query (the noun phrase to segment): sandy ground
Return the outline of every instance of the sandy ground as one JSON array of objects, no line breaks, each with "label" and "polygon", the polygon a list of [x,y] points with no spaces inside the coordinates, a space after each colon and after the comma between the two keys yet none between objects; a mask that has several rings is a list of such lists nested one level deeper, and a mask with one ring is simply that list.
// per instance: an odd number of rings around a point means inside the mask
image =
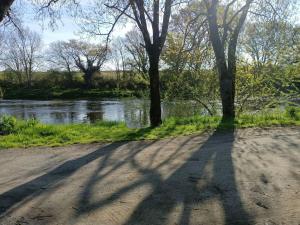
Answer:
[{"label": "sandy ground", "polygon": [[271,225],[300,225],[300,127],[297,128],[248,129],[224,133],[215,132],[197,136],[182,137],[157,141],[122,142],[107,144],[77,145],[69,147],[4,150],[0,151],[0,225],[49,225],[164,225],[208,225],[212,224],[223,225],[248,224]]}]

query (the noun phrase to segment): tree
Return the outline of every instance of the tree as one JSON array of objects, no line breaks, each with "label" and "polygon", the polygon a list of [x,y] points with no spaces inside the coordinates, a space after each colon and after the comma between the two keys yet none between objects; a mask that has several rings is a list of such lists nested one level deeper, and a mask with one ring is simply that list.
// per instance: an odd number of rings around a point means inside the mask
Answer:
[{"label": "tree", "polygon": [[[181,1],[167,0],[162,1],[158,0],[148,1],[135,0],[125,1],[116,0],[110,1],[103,0],[101,1],[95,1],[95,5],[93,8],[93,12],[89,12],[85,19],[87,22],[84,26],[84,30],[95,35],[106,35],[108,40],[117,23],[126,18],[134,22],[143,36],[145,47],[149,60],[149,67],[148,71],[150,82],[150,98],[151,102],[150,107],[150,118],[151,126],[155,127],[161,124],[161,102],[160,89],[159,64],[161,53],[164,46],[167,34],[173,5]],[[108,28],[107,32],[103,32],[106,26]]]},{"label": "tree", "polygon": [[59,41],[51,43],[48,49],[46,57],[52,68],[53,67],[62,70],[66,71],[67,75],[68,82],[71,83],[73,82],[73,71],[75,67],[75,64],[73,59],[70,53],[69,44],[66,42],[62,41]]},{"label": "tree", "polygon": [[234,0],[230,1],[226,4],[224,1],[216,0],[203,0],[206,10],[207,19],[209,27],[209,33],[210,41],[213,47],[216,60],[216,64],[218,69],[220,84],[220,89],[222,104],[223,118],[227,119],[235,117],[235,82],[237,67],[237,50],[238,40],[244,24],[249,13],[256,16],[252,19],[258,21],[259,17],[273,19],[282,18],[287,17],[291,7],[296,1],[284,1],[268,0],[260,1],[259,4],[253,4],[255,0],[248,0],[240,1]]},{"label": "tree", "polygon": [[211,47],[207,33],[206,17],[203,15],[203,11],[201,2],[197,1],[192,2],[186,7],[180,10],[177,14],[173,15],[172,20],[170,24],[170,31],[167,40],[167,42],[163,57],[164,62],[169,66],[167,67],[176,73],[180,73],[185,70],[199,70],[202,66],[209,67],[212,61],[211,52]]},{"label": "tree", "polygon": [[34,69],[38,66],[39,59],[41,58],[40,52],[41,44],[41,40],[40,36],[35,32],[31,31],[27,28],[22,28],[22,30],[15,30],[6,32],[5,37],[5,49],[2,55],[1,60],[1,64],[7,69],[13,72],[18,77],[19,84],[23,84],[23,80],[25,77],[27,87],[30,87],[32,84],[32,77]]},{"label": "tree", "polygon": [[275,21],[271,22],[267,21],[260,22],[254,22],[248,24],[243,35],[242,46],[246,54],[251,56],[251,60],[257,68],[270,64],[277,65],[287,53],[290,52],[292,47],[297,45],[294,41],[297,37],[295,28],[291,24],[284,21]]},{"label": "tree", "polygon": [[147,74],[149,67],[149,62],[147,53],[144,46],[145,46],[143,38],[141,34],[138,30],[134,29],[127,33],[124,40],[124,45],[127,53],[127,63],[129,66],[131,71],[135,71],[139,74],[145,79],[148,80]]},{"label": "tree", "polygon": [[99,71],[103,65],[106,59],[107,50],[106,47],[82,41],[72,40],[71,40],[65,45],[67,45],[68,51],[69,56],[72,57],[77,68],[84,73],[84,77],[85,85],[86,88],[91,88],[92,84],[92,79],[95,73]]},{"label": "tree", "polygon": [[[250,6],[253,0],[246,0],[242,6],[238,7],[239,5],[237,0],[230,1],[227,5],[220,7],[220,1],[216,0],[204,0],[205,5],[207,12],[207,19],[209,27],[209,35],[216,59],[216,63],[219,75],[223,117],[225,119],[230,119],[235,117],[235,108],[234,104],[235,98],[235,87],[236,65],[236,54],[238,38],[249,11]],[[220,12],[222,8],[224,12],[221,25],[219,24]],[[233,10],[233,5],[236,5],[235,10]]]},{"label": "tree", "polygon": [[170,25],[170,30],[168,35],[165,49],[164,49],[162,57],[166,74],[163,78],[164,88],[164,94],[165,98],[186,99],[195,101],[199,104],[211,115],[216,113],[218,99],[219,99],[217,76],[214,69],[214,62],[212,48],[210,44],[207,30],[206,18],[201,7],[201,3],[197,2],[191,3],[173,16]]},{"label": "tree", "polygon": [[112,47],[111,54],[111,58],[113,62],[115,67],[115,71],[117,76],[117,89],[119,90],[120,87],[121,77],[124,77],[125,71],[126,70],[125,67],[125,47],[122,38],[117,38],[113,43],[111,49]]}]

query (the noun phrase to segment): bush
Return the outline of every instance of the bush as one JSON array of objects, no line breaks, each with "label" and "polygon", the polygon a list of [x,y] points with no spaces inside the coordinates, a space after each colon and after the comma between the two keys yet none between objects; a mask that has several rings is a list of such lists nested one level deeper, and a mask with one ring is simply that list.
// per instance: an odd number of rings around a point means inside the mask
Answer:
[{"label": "bush", "polygon": [[300,109],[299,107],[295,107],[291,106],[289,107],[287,107],[286,110],[287,116],[288,116],[293,119],[298,120],[300,120]]},{"label": "bush", "polygon": [[0,119],[0,134],[7,134],[15,132],[17,129],[17,122],[16,118],[15,118],[11,116],[2,116]]}]

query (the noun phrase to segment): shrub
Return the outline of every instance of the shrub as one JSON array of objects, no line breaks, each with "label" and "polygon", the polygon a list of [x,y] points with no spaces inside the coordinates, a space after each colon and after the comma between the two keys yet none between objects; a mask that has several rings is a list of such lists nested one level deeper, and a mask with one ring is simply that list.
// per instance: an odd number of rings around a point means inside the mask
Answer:
[{"label": "shrub", "polygon": [[291,106],[289,107],[287,107],[286,110],[287,116],[296,120],[300,120],[300,108],[298,107],[299,108]]},{"label": "shrub", "polygon": [[17,122],[16,118],[15,118],[11,116],[2,116],[0,119],[0,134],[7,134],[15,132],[17,129]]}]

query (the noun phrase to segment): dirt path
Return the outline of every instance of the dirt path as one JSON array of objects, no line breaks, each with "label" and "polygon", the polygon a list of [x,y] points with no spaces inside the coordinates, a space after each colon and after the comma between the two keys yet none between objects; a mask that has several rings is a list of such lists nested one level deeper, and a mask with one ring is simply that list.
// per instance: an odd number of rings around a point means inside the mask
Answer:
[{"label": "dirt path", "polygon": [[20,225],[24,224],[37,225],[149,225],[207,225],[214,224],[221,225],[250,224],[273,225],[300,225],[300,128],[277,128],[272,130],[247,129],[236,132],[218,133],[176,138],[159,141],[124,142],[108,144],[79,145],[62,148],[43,148],[20,150],[0,150],[0,225]]}]

